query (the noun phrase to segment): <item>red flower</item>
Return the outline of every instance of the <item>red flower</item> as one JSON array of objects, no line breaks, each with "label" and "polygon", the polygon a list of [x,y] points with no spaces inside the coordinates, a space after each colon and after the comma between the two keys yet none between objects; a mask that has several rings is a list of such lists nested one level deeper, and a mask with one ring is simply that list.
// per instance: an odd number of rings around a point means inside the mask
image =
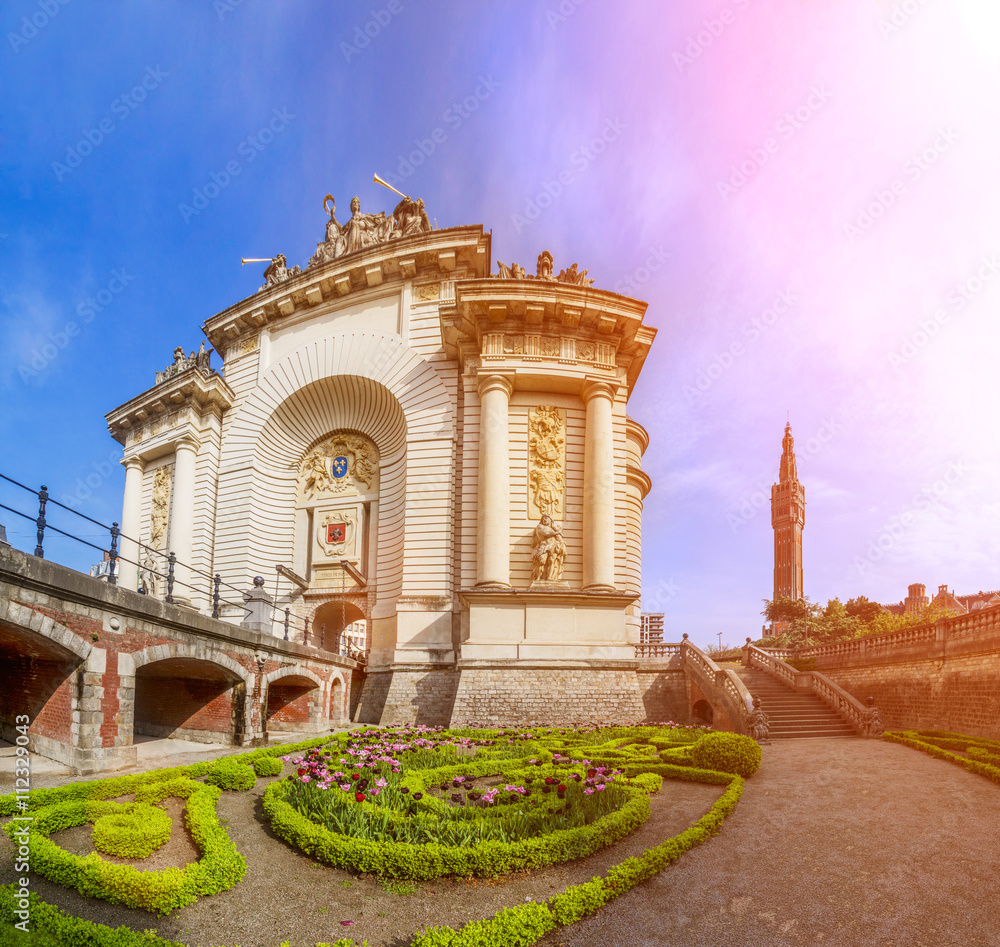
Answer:
[{"label": "red flower", "polygon": [[353,780],[357,780],[360,778],[360,774],[355,773],[351,775],[351,779]]},{"label": "red flower", "polygon": [[557,789],[559,793],[563,793],[565,792],[567,788],[565,784],[560,784],[557,788]]},{"label": "red flower", "polygon": [[356,801],[360,803],[364,801],[366,797],[364,793],[360,792],[355,794]]},{"label": "red flower", "polygon": [[589,769],[587,772],[587,776],[590,777],[594,777],[596,774],[596,769]]},{"label": "red flower", "polygon": [[296,773],[300,776],[305,775],[308,771],[308,769],[304,768],[299,768]]}]

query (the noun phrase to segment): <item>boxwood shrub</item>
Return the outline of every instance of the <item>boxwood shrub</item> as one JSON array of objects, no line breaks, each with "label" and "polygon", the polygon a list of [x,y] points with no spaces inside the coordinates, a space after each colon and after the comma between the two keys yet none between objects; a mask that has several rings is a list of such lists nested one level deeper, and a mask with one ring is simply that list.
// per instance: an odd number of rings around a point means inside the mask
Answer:
[{"label": "boxwood shrub", "polygon": [[256,781],[257,775],[253,767],[237,760],[232,757],[223,757],[213,762],[205,775],[205,781],[222,789],[236,791],[244,791],[253,787]]},{"label": "boxwood shrub", "polygon": [[759,768],[762,758],[761,747],[751,737],[723,731],[717,731],[702,736],[691,748],[691,759],[694,765],[699,768],[735,774],[745,778],[751,777]]},{"label": "boxwood shrub", "polygon": [[120,857],[137,859],[147,857],[169,840],[172,829],[172,819],[165,811],[147,802],[136,802],[100,816],[94,822],[92,837],[93,845],[99,852]]}]

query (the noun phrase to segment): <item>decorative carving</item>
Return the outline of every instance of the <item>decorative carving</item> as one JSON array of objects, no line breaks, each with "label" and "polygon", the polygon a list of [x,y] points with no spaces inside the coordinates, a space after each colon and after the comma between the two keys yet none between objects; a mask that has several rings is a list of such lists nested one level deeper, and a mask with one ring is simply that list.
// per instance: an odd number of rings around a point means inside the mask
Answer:
[{"label": "decorative carving", "polygon": [[581,360],[588,361],[594,361],[596,352],[594,343],[581,341],[577,341],[576,346],[576,357]]},{"label": "decorative carving", "polygon": [[392,216],[387,217],[384,211],[377,214],[361,214],[360,201],[356,195],[351,202],[352,217],[342,227],[336,220],[334,198],[329,194],[324,198],[323,207],[329,216],[324,242],[317,245],[317,251],[308,263],[309,267],[392,240],[431,231],[431,225],[422,198],[414,201],[408,196],[403,198],[394,210]]},{"label": "decorative carving", "polygon": [[561,580],[566,553],[566,547],[559,524],[555,523],[550,515],[544,514],[535,528],[532,537],[532,581],[552,582]]},{"label": "decorative carving", "polygon": [[866,699],[866,706],[862,723],[865,737],[882,737],[884,728],[878,708],[874,706],[874,697],[870,696]]},{"label": "decorative carving", "polygon": [[526,275],[525,268],[514,262],[509,266],[498,261],[498,273],[492,278],[505,279],[556,281],[564,283],[589,287],[595,282],[587,276],[589,270],[579,271],[578,264],[574,263],[567,269],[561,270],[557,277],[553,275],[553,256],[548,250],[543,250],[537,259],[535,276]]},{"label": "decorative carving", "polygon": [[358,511],[354,509],[338,509],[318,512],[316,516],[316,535],[319,552],[328,559],[349,559],[356,560],[358,521]]},{"label": "decorative carving", "polygon": [[237,342],[230,348],[228,356],[230,360],[243,356],[257,350],[259,346],[259,335],[251,335]]},{"label": "decorative carving", "polygon": [[308,453],[300,464],[300,484],[303,498],[311,499],[318,493],[344,493],[360,484],[370,489],[377,472],[377,454],[374,446],[368,438],[355,434],[341,433],[333,435]]},{"label": "decorative carving", "polygon": [[165,545],[170,503],[171,479],[171,472],[168,465],[159,466],[154,474],[150,528],[150,546],[154,549],[161,549]]},{"label": "decorative carving", "polygon": [[503,341],[503,348],[504,354],[523,354],[524,346],[524,341],[522,336],[504,336]]},{"label": "decorative carving", "polygon": [[211,349],[206,351],[204,340],[198,351],[192,352],[186,359],[182,346],[174,349],[174,362],[166,367],[162,372],[156,372],[155,384],[158,385],[180,373],[190,368],[195,367],[207,374],[210,370]]},{"label": "decorative carving", "polygon": [[553,357],[558,357],[560,353],[560,340],[557,338],[543,337],[540,340],[540,354],[544,356]]},{"label": "decorative carving", "polygon": [[546,515],[557,518],[562,518],[565,483],[565,423],[561,410],[552,406],[538,406],[531,411],[529,417],[528,461],[528,513],[530,517]]},{"label": "decorative carving", "polygon": [[301,274],[301,268],[297,265],[290,268],[287,267],[287,260],[284,254],[279,253],[264,271],[265,283],[259,288],[262,290],[282,283],[293,277]]},{"label": "decorative carving", "polygon": [[440,286],[437,284],[425,284],[417,288],[417,293],[421,301],[428,301],[438,299],[440,294]]},{"label": "decorative carving", "polygon": [[744,724],[746,733],[759,743],[764,744],[768,743],[769,727],[769,721],[768,717],[761,707],[761,700],[759,696],[753,696],[753,711],[744,711]]}]

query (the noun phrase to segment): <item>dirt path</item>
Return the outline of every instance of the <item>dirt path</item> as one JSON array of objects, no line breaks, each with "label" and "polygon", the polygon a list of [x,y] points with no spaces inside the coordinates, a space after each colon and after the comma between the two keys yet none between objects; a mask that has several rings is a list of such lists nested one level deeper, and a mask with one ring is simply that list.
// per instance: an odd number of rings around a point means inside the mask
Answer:
[{"label": "dirt path", "polygon": [[784,740],[765,747],[762,769],[748,782],[742,800],[716,837],[687,853],[679,862],[579,924],[550,934],[539,943],[548,947],[591,947],[595,944],[670,947],[774,947],[799,944],[827,944],[839,947],[998,947],[1000,940],[1000,788],[983,777],[897,744],[851,739]]}]

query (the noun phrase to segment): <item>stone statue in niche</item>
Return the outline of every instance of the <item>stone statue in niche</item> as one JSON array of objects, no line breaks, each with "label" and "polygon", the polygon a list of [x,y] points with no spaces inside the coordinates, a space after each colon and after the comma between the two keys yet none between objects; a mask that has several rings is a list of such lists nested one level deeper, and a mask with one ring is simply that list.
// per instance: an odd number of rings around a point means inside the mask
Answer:
[{"label": "stone statue in niche", "polygon": [[566,547],[561,528],[548,514],[544,514],[535,528],[532,537],[532,582],[555,582],[562,579],[563,570],[566,553]]}]

